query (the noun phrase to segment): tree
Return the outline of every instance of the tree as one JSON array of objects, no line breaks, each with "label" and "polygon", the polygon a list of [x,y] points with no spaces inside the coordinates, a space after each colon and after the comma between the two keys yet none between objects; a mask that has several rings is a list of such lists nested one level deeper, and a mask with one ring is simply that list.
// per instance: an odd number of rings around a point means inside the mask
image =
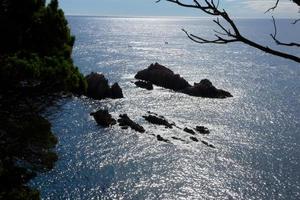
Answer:
[{"label": "tree", "polygon": [[[241,42],[250,46],[261,50],[267,53],[287,59],[300,63],[300,57],[291,54],[283,51],[279,51],[268,47],[251,40],[247,38],[240,32],[238,27],[234,21],[227,12],[223,9],[219,8],[219,1],[211,0],[201,0],[203,1],[195,0],[191,0],[192,3],[186,3],[180,0],[165,0],[165,1],[173,3],[183,7],[192,8],[200,10],[208,15],[216,17],[213,21],[220,29],[220,31],[214,30],[215,34],[215,40],[207,39],[190,33],[184,29],[182,29],[188,37],[188,38],[197,43],[204,44],[224,44],[237,42]],[[296,48],[300,47],[300,44],[295,42],[282,42],[277,39],[277,31],[276,22],[273,16],[274,32],[270,35],[276,43],[278,45],[283,45],[283,46]],[[266,11],[267,12],[274,10],[278,6],[279,0],[276,0],[275,5]],[[292,0],[292,1],[296,7],[300,7],[300,0]],[[299,19],[294,21],[295,25],[299,20]],[[162,0],[157,0],[156,3],[160,2]],[[223,21],[219,20],[222,19]]]}]

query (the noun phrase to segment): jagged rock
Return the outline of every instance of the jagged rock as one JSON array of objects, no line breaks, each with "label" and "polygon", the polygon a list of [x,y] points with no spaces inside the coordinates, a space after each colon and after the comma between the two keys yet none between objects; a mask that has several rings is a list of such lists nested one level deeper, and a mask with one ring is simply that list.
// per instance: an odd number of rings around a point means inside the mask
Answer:
[{"label": "jagged rock", "polygon": [[108,112],[108,110],[99,110],[96,112],[94,112],[89,115],[93,116],[97,123],[98,124],[104,127],[108,127],[112,125],[116,124],[116,120],[112,118],[112,117]]},{"label": "jagged rock", "polygon": [[174,124],[169,123],[167,120],[162,117],[158,117],[154,115],[150,115],[146,116],[143,116],[144,119],[149,122],[153,124],[159,125],[163,125],[167,128],[172,128],[172,127]]},{"label": "jagged rock", "polygon": [[195,142],[196,142],[200,141],[195,137],[190,137],[191,140]]},{"label": "jagged rock", "polygon": [[185,129],[184,127],[184,131],[193,135],[197,134],[195,132],[195,131],[186,127]]},{"label": "jagged rock", "polygon": [[219,89],[218,89],[212,85],[212,84],[208,79],[204,79],[199,82],[201,83],[194,83],[194,86],[185,88],[180,92],[193,96],[211,98],[221,98],[232,97],[232,96],[229,92]]},{"label": "jagged rock", "polygon": [[221,98],[232,97],[232,95],[228,92],[217,88],[213,86],[211,82],[207,79],[203,79],[198,83],[194,83],[194,86],[192,86],[183,78],[179,76],[181,75],[176,74],[171,70],[166,67],[156,63],[155,64],[151,64],[148,68],[140,71],[135,75],[135,78],[150,82],[156,85],[166,88],[171,89],[175,91],[184,93],[193,96],[211,98]]},{"label": "jagged rock", "polygon": [[119,116],[120,118],[118,119],[119,125],[120,125],[122,129],[126,127],[131,127],[133,130],[143,133],[145,132],[145,129],[141,126],[130,119],[127,114],[124,114]]},{"label": "jagged rock", "polygon": [[201,126],[196,126],[196,131],[197,131],[202,134],[209,134],[210,132],[207,127]]},{"label": "jagged rock", "polygon": [[136,81],[134,84],[138,87],[143,88],[149,90],[153,90],[153,84],[151,82],[145,81]]},{"label": "jagged rock", "polygon": [[108,81],[103,74],[92,72],[92,73],[88,75],[85,77],[87,81],[88,86],[87,91],[87,96],[92,98],[95,99],[102,100],[100,99],[111,98],[123,98],[123,94],[121,89],[117,83],[115,83],[112,87],[112,88],[109,86]]},{"label": "jagged rock", "polygon": [[188,82],[177,74],[174,74],[174,72],[167,68],[157,63],[153,64],[152,64],[146,69],[139,71],[135,76],[136,79],[140,79],[146,81],[148,81],[158,86],[159,86],[177,91],[182,90],[190,86]]},{"label": "jagged rock", "polygon": [[86,76],[87,83],[88,85],[87,92],[87,96],[96,99],[103,99],[109,96],[110,92],[110,88],[108,82],[108,81],[104,76],[103,74],[100,74],[92,72],[92,73]]},{"label": "jagged rock", "polygon": [[111,89],[111,98],[116,99],[125,97],[123,95],[123,94],[122,90],[119,85],[118,83],[114,83],[111,88],[110,91]]},{"label": "jagged rock", "polygon": [[165,139],[159,135],[157,135],[157,140],[160,141],[169,143],[171,142],[167,139]]}]

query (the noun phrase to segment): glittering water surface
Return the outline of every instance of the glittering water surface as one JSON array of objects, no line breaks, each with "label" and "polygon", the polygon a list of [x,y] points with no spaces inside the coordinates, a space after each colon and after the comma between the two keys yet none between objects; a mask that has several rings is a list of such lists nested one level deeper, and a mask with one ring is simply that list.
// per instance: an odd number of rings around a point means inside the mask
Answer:
[{"label": "glittering water surface", "polygon": [[[44,114],[52,123],[53,129],[60,141],[56,149],[60,159],[52,171],[41,174],[29,184],[40,189],[43,199],[300,199],[300,67],[296,63],[265,54],[259,51],[241,44],[233,44],[221,46],[195,44],[188,40],[180,29],[184,28],[194,33],[210,37],[212,26],[208,20],[198,19],[173,19],[68,17],[73,33],[77,38],[73,55],[75,63],[85,75],[93,71],[104,73],[111,83],[119,82],[125,95],[125,99],[96,101],[86,98],[73,98],[61,101],[58,106],[50,108]],[[154,62],[158,62],[169,67],[192,83],[208,77],[216,87],[230,91],[234,97],[226,99],[209,99],[192,97],[157,87],[152,91],[137,88],[131,83],[136,72]],[[176,128],[168,129],[148,124],[142,117],[148,110],[163,115],[169,120],[175,122],[179,127],[202,125],[207,126],[211,131],[211,135],[197,137],[215,145],[216,149],[209,148],[203,144],[190,141],[189,135]],[[143,134],[128,130],[122,130],[117,126],[105,129],[98,127],[89,113],[100,108],[108,108],[115,118],[120,114],[126,113],[133,119],[142,125],[147,131]],[[258,41],[270,45],[269,34],[272,29],[272,22],[268,20],[239,20],[238,23],[244,33]],[[299,39],[299,29],[287,32],[287,28],[281,25],[289,39]],[[150,134],[159,134],[171,140],[171,144],[159,142]],[[184,139],[186,142],[172,140],[172,135]],[[299,55],[296,49],[290,49],[292,53]],[[287,24],[283,19],[280,24]]]}]

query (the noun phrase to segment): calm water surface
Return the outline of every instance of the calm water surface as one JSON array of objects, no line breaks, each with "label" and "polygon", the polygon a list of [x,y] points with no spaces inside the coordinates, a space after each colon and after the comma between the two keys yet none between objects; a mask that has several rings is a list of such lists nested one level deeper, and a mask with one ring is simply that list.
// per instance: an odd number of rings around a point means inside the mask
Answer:
[{"label": "calm water surface", "polygon": [[[77,38],[73,54],[75,63],[85,75],[93,71],[104,73],[111,83],[118,82],[123,89],[125,99],[97,101],[82,97],[63,100],[56,106],[48,109],[44,114],[52,123],[54,131],[59,139],[59,143],[56,149],[60,159],[52,171],[41,174],[29,184],[40,189],[43,199],[223,199],[283,199],[292,200],[300,199],[300,66],[294,62],[268,55],[239,43],[221,46],[215,45],[198,45],[188,40],[180,29],[184,28],[196,34],[208,37],[212,36],[211,30],[213,26],[208,20],[198,19],[106,18],[84,17],[68,17],[73,33]],[[156,87],[151,92],[136,87],[132,82],[137,71],[145,68],[153,62],[158,62],[169,67],[192,83],[208,77],[216,87],[230,91],[234,97],[226,99],[208,99],[193,97]],[[141,118],[149,110],[165,116],[169,120],[175,122],[179,127],[202,125],[206,126],[212,131],[209,136],[196,136],[216,146],[215,150],[202,144],[190,141],[189,135],[178,129],[166,129],[149,124]],[[89,113],[101,108],[107,108],[116,119],[119,114],[126,113],[133,119],[145,127],[146,133],[142,134],[129,130],[122,130],[117,126],[105,129],[98,127]],[[272,46],[269,35],[272,30],[272,22],[268,20],[239,20],[238,23],[244,33],[259,42]],[[288,21],[280,20],[279,27],[289,39],[299,41],[298,30],[289,29]],[[159,134],[166,138],[170,139],[172,144],[158,142],[151,134]],[[185,142],[171,140],[172,135],[182,138]],[[300,52],[291,48],[291,52],[299,56]]]}]

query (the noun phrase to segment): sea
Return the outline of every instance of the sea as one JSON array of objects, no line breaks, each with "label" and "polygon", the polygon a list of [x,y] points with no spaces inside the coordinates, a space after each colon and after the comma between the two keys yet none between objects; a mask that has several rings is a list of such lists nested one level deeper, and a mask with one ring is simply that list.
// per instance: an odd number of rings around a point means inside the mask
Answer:
[{"label": "sea", "polygon": [[[74,200],[78,199],[91,200],[101,199],[148,200],[184,200],[188,199],[227,200],[243,199],[252,200],[300,200],[300,64],[293,61],[268,54],[241,43],[221,44],[198,44],[189,40],[181,29],[205,38],[213,39],[218,27],[208,18],[153,17],[108,17],[68,16],[69,25],[76,40],[73,51],[73,58],[76,65],[84,75],[94,72],[103,73],[111,85],[117,81],[122,89],[125,98],[117,99],[94,100],[86,97],[76,97],[64,98],[44,111],[43,115],[52,123],[52,129],[59,141],[55,151],[60,156],[53,170],[40,174],[28,184],[40,190],[42,199],[53,200],[67,199]],[[192,84],[203,79],[208,79],[218,88],[229,91],[234,97],[223,99],[215,99],[194,97],[155,86],[151,92],[137,87],[133,84],[135,74],[156,61],[182,76]],[[299,48],[277,46],[269,35],[274,31],[272,19],[234,19],[243,35],[265,46],[300,56]],[[108,109],[114,118],[126,113],[130,118],[144,127],[147,132],[139,133],[130,129],[124,130],[117,125],[109,128],[103,128],[97,125],[90,113],[101,109]],[[200,142],[195,142],[190,139],[191,135],[178,128],[168,129],[148,123],[142,118],[149,110],[165,117],[168,121],[176,123],[178,127],[187,127],[206,126],[210,131],[209,135],[196,135],[197,138],[215,146],[211,148]],[[278,39],[284,42],[300,42],[300,25],[291,25],[292,19],[277,19]],[[154,135],[159,135],[171,141],[169,143],[158,141]],[[180,137],[183,141],[171,139]]]}]

